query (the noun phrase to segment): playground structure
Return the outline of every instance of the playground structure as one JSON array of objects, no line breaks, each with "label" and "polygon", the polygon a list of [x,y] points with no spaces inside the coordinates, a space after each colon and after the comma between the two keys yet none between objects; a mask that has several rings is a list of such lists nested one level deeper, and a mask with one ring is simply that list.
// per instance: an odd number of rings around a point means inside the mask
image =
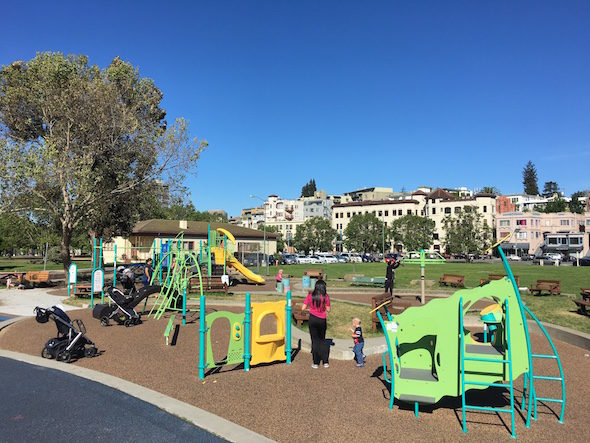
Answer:
[{"label": "playground structure", "polygon": [[[250,293],[246,293],[245,300],[245,308],[243,313],[236,313],[224,311],[218,311],[206,314],[206,303],[203,293],[200,298],[199,355],[199,370],[198,379],[203,380],[207,369],[219,368],[227,365],[244,364],[244,371],[249,371],[251,365],[281,361],[291,364],[291,294],[288,290],[285,301],[257,303],[250,303]],[[211,338],[211,329],[214,323],[222,318],[228,321],[230,326],[230,337],[226,356],[221,360],[216,362],[213,356],[213,348]],[[273,316],[276,323],[276,331],[271,334],[263,334],[261,329],[263,320],[268,316]]]},{"label": "playground structure", "polygon": [[[386,309],[386,320],[378,309],[389,302],[377,307],[376,311],[385,334],[388,350],[383,355],[384,378],[391,385],[390,410],[396,400],[413,405],[417,418],[420,404],[435,404],[444,396],[461,397],[462,411],[462,430],[467,433],[466,411],[488,411],[511,414],[511,435],[516,438],[515,421],[514,381],[520,376],[524,377],[524,393],[519,407],[526,412],[526,427],[530,427],[531,415],[536,421],[538,402],[553,402],[562,405],[558,422],[563,423],[565,404],[565,384],[560,358],[551,339],[543,326],[533,314],[522,302],[514,277],[499,243],[497,247],[508,277],[485,283],[476,288],[460,290],[448,298],[431,300],[426,306],[411,307],[395,317]],[[471,405],[466,402],[466,391],[483,390],[491,387],[508,389],[510,406],[505,408]],[[552,349],[552,354],[536,354],[532,352],[526,314],[535,321]],[[555,381],[561,384],[562,398],[546,398],[537,395],[535,384],[537,380]],[[483,338],[465,326],[465,315],[474,310],[476,304],[488,304],[480,313],[480,319],[483,324]],[[551,359],[556,361],[560,376],[536,375],[533,370],[533,359]]]}]

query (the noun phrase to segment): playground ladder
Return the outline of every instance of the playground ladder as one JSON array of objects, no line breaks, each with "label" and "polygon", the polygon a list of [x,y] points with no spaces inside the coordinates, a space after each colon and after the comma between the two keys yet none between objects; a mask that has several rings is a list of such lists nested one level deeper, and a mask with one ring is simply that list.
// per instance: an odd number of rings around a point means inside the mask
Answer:
[{"label": "playground ladder", "polygon": [[[565,407],[565,387],[564,376],[560,358],[550,337],[541,323],[526,305],[522,304],[524,309],[536,323],[544,335],[552,349],[552,354],[531,354],[533,359],[551,359],[556,360],[560,374],[559,377],[542,375],[534,375],[534,368],[530,367],[533,379],[529,386],[529,373],[524,373],[524,381],[523,398],[521,404],[521,409],[533,408],[533,419],[537,421],[537,405],[538,401],[545,402],[561,403],[561,410],[558,422],[563,423]],[[537,397],[534,385],[534,380],[542,380],[559,381],[561,385],[561,389],[562,393],[561,398],[557,398]],[[529,389],[531,389],[532,399],[531,398],[532,405],[526,403],[526,397]]]},{"label": "playground ladder", "polygon": [[[462,405],[462,424],[463,432],[468,432],[466,422],[466,410],[485,411],[489,411],[499,413],[510,413],[511,417],[511,436],[516,439],[515,424],[514,391],[513,385],[512,362],[512,351],[510,345],[510,323],[508,305],[508,300],[505,300],[505,325],[504,329],[506,349],[502,359],[465,356],[466,353],[464,335],[464,318],[462,296],[459,301],[459,324],[460,346],[461,391]],[[510,408],[501,408],[472,405],[467,404],[465,399],[466,385],[509,388],[510,398]],[[475,362],[498,363],[502,364],[503,368],[506,363],[508,364],[509,379],[509,383],[491,383],[465,379],[465,362]]]}]

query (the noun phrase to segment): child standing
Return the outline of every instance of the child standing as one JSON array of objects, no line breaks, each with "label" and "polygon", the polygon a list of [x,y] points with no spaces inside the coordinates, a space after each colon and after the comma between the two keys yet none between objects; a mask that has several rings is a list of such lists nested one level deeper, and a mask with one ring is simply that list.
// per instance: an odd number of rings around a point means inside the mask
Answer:
[{"label": "child standing", "polygon": [[355,355],[356,367],[364,367],[364,356],[363,352],[364,344],[364,339],[363,337],[360,318],[356,317],[352,321],[352,328],[350,328],[354,342],[353,351]]}]

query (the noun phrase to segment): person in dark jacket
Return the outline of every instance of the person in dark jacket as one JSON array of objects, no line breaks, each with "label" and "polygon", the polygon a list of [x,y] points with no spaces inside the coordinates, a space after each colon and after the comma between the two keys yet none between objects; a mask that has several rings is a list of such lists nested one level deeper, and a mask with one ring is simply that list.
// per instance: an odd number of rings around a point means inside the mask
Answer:
[{"label": "person in dark jacket", "polygon": [[401,263],[393,258],[387,261],[386,279],[385,284],[385,292],[389,291],[391,296],[394,287],[395,275],[395,270]]}]

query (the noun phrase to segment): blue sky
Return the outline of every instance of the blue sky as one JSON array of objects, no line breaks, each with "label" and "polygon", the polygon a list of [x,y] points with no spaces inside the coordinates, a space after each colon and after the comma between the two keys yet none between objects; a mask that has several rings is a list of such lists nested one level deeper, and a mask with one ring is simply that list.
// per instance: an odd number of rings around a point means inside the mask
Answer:
[{"label": "blue sky", "polygon": [[548,180],[557,181],[567,194],[590,187],[590,3],[586,1],[400,1],[376,2],[340,1],[219,1],[203,2],[6,2],[2,7],[2,38],[0,42],[0,64],[32,58],[37,51],[55,51],[88,55],[91,62],[104,67],[117,55],[139,67],[141,75],[153,78],[164,94],[164,105],[170,119],[181,116],[190,120],[192,133],[211,144],[198,163],[198,175],[187,180],[192,199],[199,209],[224,208],[232,215],[258,202],[249,199],[249,194],[297,197],[303,184],[312,178],[329,193],[340,193],[371,185],[410,189],[423,185],[480,187],[493,184],[506,193],[522,191],[521,170],[529,158],[537,166],[540,187]]}]

